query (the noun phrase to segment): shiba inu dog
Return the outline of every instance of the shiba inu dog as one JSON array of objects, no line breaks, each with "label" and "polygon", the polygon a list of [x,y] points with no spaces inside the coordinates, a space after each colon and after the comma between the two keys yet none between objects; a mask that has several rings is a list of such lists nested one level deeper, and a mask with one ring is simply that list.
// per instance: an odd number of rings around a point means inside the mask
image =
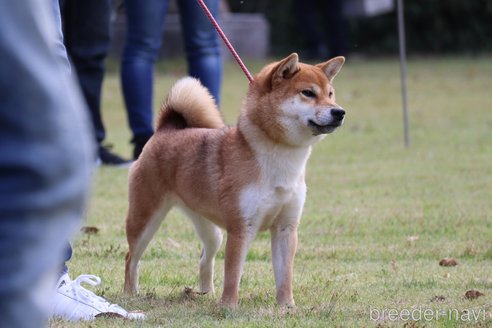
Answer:
[{"label": "shiba inu dog", "polygon": [[138,262],[151,239],[169,210],[174,206],[181,208],[191,220],[203,245],[199,266],[199,288],[202,293],[213,293],[214,258],[222,242],[222,229],[227,232],[223,292],[220,303],[228,307],[236,307],[239,296],[239,286],[248,248],[258,231],[270,229],[273,267],[276,285],[276,297],[279,305],[294,306],[292,290],[293,261],[297,245],[297,231],[306,195],[305,167],[313,145],[343,124],[345,112],[335,101],[335,93],[332,82],[344,63],[344,57],[337,57],[314,66],[299,62],[297,54],[293,53],[283,60],[270,64],[262,69],[250,85],[237,126],[226,127],[212,98],[205,87],[193,78],[183,78],[174,85],[162,107],[155,134],[146,145],[140,157],[131,167],[129,177],[129,206],[126,228],[129,250],[126,256],[125,280],[124,291],[134,295],[138,290]]}]

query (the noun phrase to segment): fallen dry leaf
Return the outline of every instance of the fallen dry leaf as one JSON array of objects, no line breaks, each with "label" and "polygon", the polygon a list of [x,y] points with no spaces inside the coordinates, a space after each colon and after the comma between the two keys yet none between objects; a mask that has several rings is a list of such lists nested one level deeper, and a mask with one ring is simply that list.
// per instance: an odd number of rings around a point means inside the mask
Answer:
[{"label": "fallen dry leaf", "polygon": [[85,226],[80,229],[81,232],[86,234],[93,235],[97,234],[99,231],[100,230],[96,227],[92,226]]},{"label": "fallen dry leaf", "polygon": [[419,236],[407,236],[407,241],[411,243],[417,241],[419,238]]},{"label": "fallen dry leaf", "polygon": [[452,267],[457,265],[458,264],[456,260],[457,259],[451,258],[443,258],[439,263],[440,266],[447,267]]},{"label": "fallen dry leaf", "polygon": [[195,300],[197,297],[198,296],[207,294],[203,292],[198,292],[194,290],[195,289],[189,287],[185,287],[182,293],[181,298],[184,300]]},{"label": "fallen dry leaf", "polygon": [[395,260],[392,260],[391,263],[392,270],[395,272],[399,269],[398,268],[397,264]]},{"label": "fallen dry leaf", "polygon": [[465,298],[470,300],[475,299],[476,299],[481,296],[482,296],[486,295],[480,292],[481,291],[473,290],[468,290],[465,294]]},{"label": "fallen dry leaf", "polygon": [[420,327],[424,328],[425,326],[426,325],[422,325],[422,327],[418,321],[407,321],[409,322],[405,322],[403,326],[405,328],[420,328]]},{"label": "fallen dry leaf", "polygon": [[438,296],[434,296],[431,300],[431,302],[442,302],[446,300],[446,298],[442,295],[436,295]]},{"label": "fallen dry leaf", "polygon": [[182,293],[182,298],[187,299],[195,299],[196,297],[196,293],[193,289],[189,287],[185,287]]}]

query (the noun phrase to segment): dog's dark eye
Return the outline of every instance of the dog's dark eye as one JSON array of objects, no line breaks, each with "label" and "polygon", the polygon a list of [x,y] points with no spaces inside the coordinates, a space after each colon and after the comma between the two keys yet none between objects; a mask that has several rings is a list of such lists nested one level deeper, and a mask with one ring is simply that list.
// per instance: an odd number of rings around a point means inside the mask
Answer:
[{"label": "dog's dark eye", "polygon": [[330,91],[329,94],[329,98],[332,98],[334,94],[333,95],[333,91]]},{"label": "dog's dark eye", "polygon": [[304,89],[301,93],[305,96],[309,98],[316,98],[316,94],[311,90],[307,89],[305,91]]}]

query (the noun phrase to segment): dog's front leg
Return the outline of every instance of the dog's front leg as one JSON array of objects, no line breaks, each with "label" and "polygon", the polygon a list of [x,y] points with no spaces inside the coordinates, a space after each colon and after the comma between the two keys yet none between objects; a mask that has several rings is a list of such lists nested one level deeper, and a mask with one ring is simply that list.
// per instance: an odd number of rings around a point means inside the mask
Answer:
[{"label": "dog's front leg", "polygon": [[272,257],[276,286],[276,297],[278,305],[294,306],[295,304],[292,291],[292,281],[294,257],[297,247],[297,222],[291,222],[287,223],[280,223],[271,228],[271,234],[272,240],[271,244],[272,248]]},{"label": "dog's front leg", "polygon": [[227,235],[227,239],[225,253],[224,284],[223,293],[219,304],[233,308],[237,306],[239,295],[239,285],[246,257],[249,237],[246,229],[240,229],[236,228],[232,230],[228,230]]}]

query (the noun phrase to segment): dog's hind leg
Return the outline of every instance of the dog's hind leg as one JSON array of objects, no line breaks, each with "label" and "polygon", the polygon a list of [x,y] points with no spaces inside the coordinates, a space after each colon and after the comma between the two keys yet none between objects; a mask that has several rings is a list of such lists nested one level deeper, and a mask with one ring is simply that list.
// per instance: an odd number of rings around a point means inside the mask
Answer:
[{"label": "dog's hind leg", "polygon": [[214,286],[213,282],[215,257],[221,245],[223,237],[222,230],[216,225],[205,218],[186,209],[185,211],[188,217],[192,220],[197,234],[203,243],[203,247],[199,264],[199,288],[201,293],[214,293]]},{"label": "dog's hind leg", "polygon": [[171,200],[164,197],[160,204],[155,206],[149,207],[144,200],[146,196],[151,196],[144,193],[134,197],[137,198],[130,202],[130,206],[126,223],[127,238],[129,246],[129,250],[126,256],[125,275],[124,292],[133,295],[137,294],[138,288],[138,264],[141,257],[153,236],[159,227],[161,223],[172,206]]}]

